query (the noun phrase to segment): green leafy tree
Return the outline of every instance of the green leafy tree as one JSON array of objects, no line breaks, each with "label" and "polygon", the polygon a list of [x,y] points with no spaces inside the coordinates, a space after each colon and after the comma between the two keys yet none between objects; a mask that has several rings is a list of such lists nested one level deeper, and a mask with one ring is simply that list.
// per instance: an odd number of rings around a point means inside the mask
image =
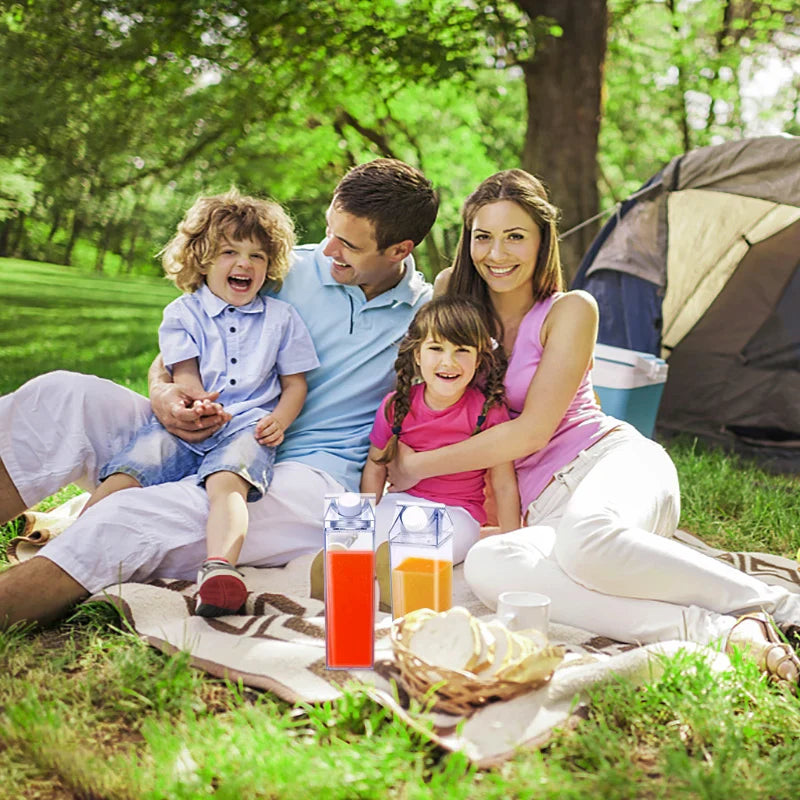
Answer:
[{"label": "green leafy tree", "polygon": [[[323,236],[323,212],[335,182],[350,165],[380,155],[394,155],[421,166],[443,192],[440,222],[419,255],[431,274],[450,260],[458,233],[460,204],[477,182],[497,169],[521,165],[544,178],[562,211],[564,231],[593,216],[599,208],[598,181],[604,204],[622,197],[681,149],[737,135],[748,129],[747,79],[764,59],[792,48],[794,25],[789,0],[686,0],[500,0],[488,6],[442,0],[240,0],[224,5],[215,0],[73,0],[67,14],[60,0],[27,0],[0,10],[0,46],[4,54],[0,92],[0,158],[11,160],[36,196],[3,224],[5,246],[35,257],[70,261],[81,238],[95,242],[92,266],[106,269],[113,250],[121,269],[158,269],[151,256],[170,234],[181,212],[199,192],[220,191],[235,183],[247,191],[269,194],[289,206],[306,241]],[[597,226],[589,225],[566,237],[563,246],[567,269],[573,271]],[[797,84],[780,97],[785,118],[796,116]]]},{"label": "green leafy tree", "polygon": [[752,100],[754,79],[759,70],[775,72],[775,66],[796,55],[800,23],[794,2],[751,0],[695,0],[689,3],[661,0],[645,3],[640,0],[611,0],[604,112],[600,140],[601,188],[606,206],[623,199],[674,156],[691,149],[770,130],[792,131],[792,121],[797,119],[798,78],[768,104],[770,125],[766,127]]}]

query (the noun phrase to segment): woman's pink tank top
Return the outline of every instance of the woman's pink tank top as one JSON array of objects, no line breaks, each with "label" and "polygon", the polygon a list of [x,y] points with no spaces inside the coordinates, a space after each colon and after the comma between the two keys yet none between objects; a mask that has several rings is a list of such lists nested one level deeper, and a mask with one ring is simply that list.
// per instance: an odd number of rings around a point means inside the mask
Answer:
[{"label": "woman's pink tank top", "polygon": [[[539,495],[556,472],[565,466],[581,451],[590,446],[619,424],[618,420],[603,413],[596,401],[588,369],[576,394],[550,440],[544,448],[515,462],[523,513]],[[522,320],[509,362],[505,380],[507,401],[512,419],[520,415],[523,408],[528,389],[540,362],[543,350],[540,338],[541,327],[554,302],[562,293],[557,293],[535,304]]]}]

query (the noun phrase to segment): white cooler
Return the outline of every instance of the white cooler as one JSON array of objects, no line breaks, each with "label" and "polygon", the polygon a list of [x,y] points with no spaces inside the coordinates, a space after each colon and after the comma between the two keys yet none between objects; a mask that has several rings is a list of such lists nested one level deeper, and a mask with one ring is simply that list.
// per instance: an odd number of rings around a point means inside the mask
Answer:
[{"label": "white cooler", "polygon": [[616,418],[628,422],[646,436],[652,436],[664,386],[667,378],[668,366],[664,360],[653,355],[598,343],[595,348],[594,361],[591,377],[593,385],[603,411]]}]

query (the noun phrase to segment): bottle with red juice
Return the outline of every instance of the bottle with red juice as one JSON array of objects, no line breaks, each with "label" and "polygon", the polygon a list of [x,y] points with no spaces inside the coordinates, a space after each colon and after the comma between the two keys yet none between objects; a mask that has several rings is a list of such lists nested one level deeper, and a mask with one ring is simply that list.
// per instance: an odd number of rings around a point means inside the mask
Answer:
[{"label": "bottle with red juice", "polygon": [[324,517],[326,665],[328,669],[357,669],[372,668],[374,664],[375,584],[375,561],[374,546],[375,530],[374,495],[347,493],[326,496]]}]

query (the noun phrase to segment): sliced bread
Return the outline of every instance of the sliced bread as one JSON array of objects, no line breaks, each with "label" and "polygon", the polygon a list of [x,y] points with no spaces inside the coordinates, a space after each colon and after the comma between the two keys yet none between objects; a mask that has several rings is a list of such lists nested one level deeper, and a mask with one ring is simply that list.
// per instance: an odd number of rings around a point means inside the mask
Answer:
[{"label": "sliced bread", "polygon": [[469,670],[479,660],[482,649],[477,628],[471,615],[466,609],[456,606],[445,612],[428,617],[411,634],[408,645],[408,649],[429,665],[460,671]]}]

